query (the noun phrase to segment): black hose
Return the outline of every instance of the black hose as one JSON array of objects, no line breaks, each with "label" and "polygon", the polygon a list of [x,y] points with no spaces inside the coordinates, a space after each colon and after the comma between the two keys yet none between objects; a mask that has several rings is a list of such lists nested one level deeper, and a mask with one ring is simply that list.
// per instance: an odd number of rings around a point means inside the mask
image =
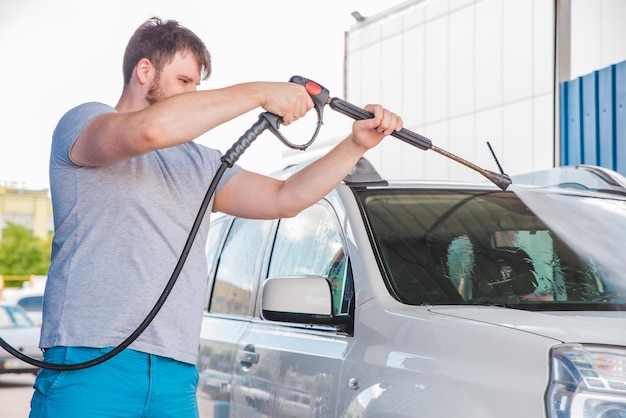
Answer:
[{"label": "black hose", "polygon": [[219,181],[228,167],[227,162],[222,162],[207,191],[203,200],[192,227],[174,270],[162,293],[152,309],[141,323],[132,334],[112,350],[106,353],[101,356],[85,362],[72,364],[59,364],[46,362],[29,356],[19,351],[6,342],[4,339],[0,338],[0,346],[17,358],[37,367],[54,370],[65,371],[77,370],[91,367],[104,362],[110,359],[122,351],[138,338],[154,319],[164,304],[180,274],[185,263],[214,192]]},{"label": "black hose", "polygon": [[205,195],[177,263],[162,293],[149,313],[137,328],[125,340],[108,352],[99,357],[81,363],[65,364],[50,363],[29,356],[17,350],[0,337],[0,346],[15,357],[27,363],[40,368],[62,371],[70,371],[88,368],[99,364],[110,359],[132,344],[145,330],[151,323],[166,301],[182,270],[214,193],[226,169],[231,168],[239,158],[257,137],[270,126],[262,113],[257,122],[239,138],[221,159],[222,162],[215,174]]}]

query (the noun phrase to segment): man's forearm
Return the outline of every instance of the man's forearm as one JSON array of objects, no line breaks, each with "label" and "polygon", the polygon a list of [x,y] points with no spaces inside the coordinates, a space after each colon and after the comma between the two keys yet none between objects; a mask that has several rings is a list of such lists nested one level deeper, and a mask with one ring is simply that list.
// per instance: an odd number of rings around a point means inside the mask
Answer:
[{"label": "man's forearm", "polygon": [[282,192],[289,198],[285,205],[290,206],[289,212],[296,213],[320,200],[338,184],[344,179],[367,150],[354,142],[351,135],[338,144],[327,154],[301,170],[285,181]]}]

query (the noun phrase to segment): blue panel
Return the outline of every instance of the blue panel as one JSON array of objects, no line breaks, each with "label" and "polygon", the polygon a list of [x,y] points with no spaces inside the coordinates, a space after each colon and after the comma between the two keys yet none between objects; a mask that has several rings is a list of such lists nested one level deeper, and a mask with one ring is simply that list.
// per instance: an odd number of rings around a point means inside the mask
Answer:
[{"label": "blue panel", "polygon": [[582,77],[581,81],[582,85],[582,98],[581,102],[582,106],[582,157],[581,162],[585,164],[596,165],[598,164],[597,140],[598,136],[597,115],[597,73],[595,72]]},{"label": "blue panel", "polygon": [[615,109],[614,113],[615,119],[615,170],[622,174],[626,175],[626,61],[615,65]]},{"label": "blue panel", "polygon": [[560,165],[568,165],[567,161],[569,138],[569,126],[568,122],[569,120],[567,103],[569,103],[568,96],[569,98],[569,84],[563,81],[560,85],[560,105],[561,103],[560,119]]},{"label": "blue panel", "polygon": [[614,65],[599,71],[597,80],[598,86],[598,153],[599,153],[597,165],[615,170],[615,143],[614,139],[615,131],[615,127],[614,108],[615,104],[614,75]]},{"label": "blue panel", "polygon": [[570,165],[583,163],[602,166],[626,175],[626,61],[561,84],[561,165]]},{"label": "blue panel", "polygon": [[581,97],[581,82],[579,78],[566,83],[567,93],[567,101],[565,105],[567,106],[567,130],[568,134],[566,147],[567,153],[563,161],[564,165],[580,164],[582,161],[582,138]]}]

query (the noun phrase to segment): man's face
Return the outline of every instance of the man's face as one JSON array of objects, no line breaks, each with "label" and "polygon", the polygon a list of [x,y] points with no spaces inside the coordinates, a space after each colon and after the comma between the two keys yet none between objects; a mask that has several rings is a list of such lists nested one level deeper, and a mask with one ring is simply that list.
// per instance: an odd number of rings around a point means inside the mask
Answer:
[{"label": "man's face", "polygon": [[171,96],[182,93],[196,91],[200,81],[201,68],[200,64],[193,54],[187,51],[179,51],[170,63],[165,64],[162,70],[156,73],[155,77],[146,96],[146,101],[151,105]]}]

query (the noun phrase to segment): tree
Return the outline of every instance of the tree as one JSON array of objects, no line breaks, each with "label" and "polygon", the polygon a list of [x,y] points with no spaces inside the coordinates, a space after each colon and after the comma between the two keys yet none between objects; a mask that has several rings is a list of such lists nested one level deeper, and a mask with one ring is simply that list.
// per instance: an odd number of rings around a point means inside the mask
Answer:
[{"label": "tree", "polygon": [[3,230],[2,239],[0,242],[0,275],[46,275],[48,270],[50,260],[51,248],[51,236],[47,240],[43,240],[34,236],[31,230],[15,223],[7,222],[6,228]]}]

